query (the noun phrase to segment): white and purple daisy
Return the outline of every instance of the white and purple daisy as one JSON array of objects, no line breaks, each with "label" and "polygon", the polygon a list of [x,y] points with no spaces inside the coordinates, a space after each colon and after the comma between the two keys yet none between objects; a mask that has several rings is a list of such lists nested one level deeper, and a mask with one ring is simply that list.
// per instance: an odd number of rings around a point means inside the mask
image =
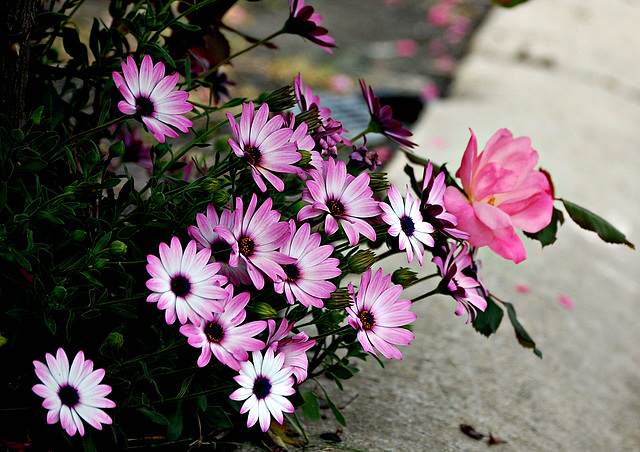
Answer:
[{"label": "white and purple daisy", "polygon": [[425,167],[421,205],[421,212],[423,219],[429,223],[437,230],[450,237],[458,239],[465,240],[469,238],[469,234],[456,228],[458,220],[456,216],[446,211],[444,204],[444,195],[446,190],[445,173],[441,172],[434,176],[434,169],[430,160]]},{"label": "white and purple daisy", "polygon": [[372,88],[365,83],[364,80],[360,80],[360,84],[362,92],[368,107],[371,118],[368,130],[374,133],[379,133],[384,135],[391,140],[402,146],[409,148],[413,148],[417,144],[407,139],[413,135],[409,130],[405,129],[399,121],[393,119],[391,106],[387,105],[381,106],[380,100],[375,94]]},{"label": "white and purple daisy", "polygon": [[286,318],[283,318],[277,331],[275,330],[276,322],[272,319],[268,320],[269,335],[267,341],[267,346],[277,354],[282,353],[285,357],[283,366],[290,366],[298,384],[305,380],[307,376],[308,364],[307,350],[315,345],[316,340],[309,340],[309,336],[304,332],[299,332],[291,337],[287,337],[293,329],[294,323],[289,324]]},{"label": "white and purple daisy", "polygon": [[289,0],[290,17],[285,24],[284,29],[286,33],[295,34],[307,39],[324,49],[331,54],[333,53],[331,49],[336,47],[334,39],[328,35],[328,30],[320,25],[322,21],[322,16],[314,12],[313,6],[305,6],[304,0]]},{"label": "white and purple daisy", "polygon": [[236,286],[253,284],[247,270],[246,262],[243,260],[238,261],[238,265],[234,267],[229,264],[232,249],[233,239],[230,243],[213,230],[218,226],[223,226],[229,229],[233,228],[235,217],[231,210],[224,209],[219,216],[213,204],[209,204],[207,208],[206,215],[198,213],[196,217],[197,226],[191,226],[187,227],[189,235],[196,241],[197,249],[211,248],[211,253],[210,262],[218,262],[221,266],[218,273],[227,277],[230,283]]},{"label": "white and purple daisy", "polygon": [[83,437],[85,432],[83,420],[98,430],[102,430],[102,424],[112,425],[112,418],[101,409],[106,408],[113,408],[117,405],[106,397],[113,389],[108,385],[100,384],[105,374],[105,369],[93,369],[93,361],[85,360],[83,351],[78,352],[70,367],[68,358],[64,350],[59,347],[55,357],[47,352],[45,356],[47,364],[34,360],[35,372],[42,383],[32,386],[33,392],[44,399],[42,406],[48,410],[47,417],[47,424],[60,423],[69,436],[73,436],[77,432]]},{"label": "white and purple daisy", "polygon": [[309,223],[303,223],[296,232],[295,220],[289,220],[290,236],[279,250],[284,254],[295,259],[295,262],[282,265],[287,278],[279,278],[274,285],[274,290],[278,293],[285,293],[289,303],[293,305],[295,299],[301,302],[304,306],[322,308],[324,304],[322,300],[330,297],[332,293],[336,290],[336,286],[328,280],[338,276],[342,273],[338,266],[341,262],[337,259],[329,257],[334,249],[332,245],[320,245],[321,237],[319,233],[310,234],[310,227]]},{"label": "white and purple daisy", "polygon": [[211,248],[206,248],[196,253],[196,242],[192,239],[183,252],[181,243],[177,237],[173,237],[169,247],[164,243],[160,243],[159,250],[160,258],[153,255],[148,255],[147,271],[153,277],[146,282],[147,288],[153,292],[147,298],[147,302],[157,302],[158,309],[165,310],[165,317],[167,324],[173,324],[177,318],[184,325],[188,320],[195,324],[200,325],[201,319],[212,320],[214,312],[220,313],[224,311],[221,301],[227,297],[227,292],[219,286],[227,284],[227,277],[216,274],[220,268],[220,263],[209,263]]},{"label": "white and purple daisy", "polygon": [[348,289],[354,304],[346,308],[349,317],[348,322],[357,332],[357,337],[365,352],[370,352],[377,357],[376,349],[384,356],[389,359],[395,358],[402,359],[402,355],[396,345],[408,346],[414,338],[413,332],[401,327],[416,320],[417,315],[409,310],[413,304],[407,299],[398,299],[403,289],[401,285],[390,285],[391,275],[384,276],[381,267],[372,277],[372,270],[368,269],[362,276],[360,286],[357,294],[355,294],[353,285],[349,284]]},{"label": "white and purple daisy", "polygon": [[294,258],[289,257],[278,251],[279,247],[288,239],[289,229],[286,222],[280,222],[280,213],[271,209],[273,199],[269,198],[256,210],[258,196],[254,193],[245,213],[242,198],[236,198],[236,209],[234,213],[234,221],[232,229],[222,225],[217,226],[214,231],[225,239],[228,243],[232,243],[232,253],[229,259],[229,266],[239,266],[239,260],[245,261],[248,273],[255,287],[260,291],[264,286],[264,273],[273,281],[287,277],[281,265],[295,262]]},{"label": "white and purple daisy", "polygon": [[197,361],[198,367],[203,367],[209,363],[212,354],[222,363],[237,371],[240,371],[240,363],[248,360],[248,352],[262,350],[265,346],[264,342],[254,337],[265,329],[268,324],[264,321],[255,321],[242,324],[246,317],[245,308],[250,299],[250,294],[246,292],[233,296],[234,289],[232,285],[228,285],[226,289],[228,296],[223,302],[224,313],[214,313],[212,320],[203,321],[200,325],[188,324],[182,326],[179,331],[188,337],[188,343],[194,347],[203,349]]},{"label": "white and purple daisy", "polygon": [[467,324],[475,318],[477,310],[484,311],[487,307],[487,302],[484,295],[486,290],[477,275],[478,267],[474,265],[471,252],[466,242],[456,254],[457,248],[456,244],[452,242],[450,250],[443,246],[440,253],[435,255],[432,260],[438,268],[440,274],[443,278],[439,286],[441,293],[451,295],[458,303],[455,314],[461,316],[466,313],[468,317]]},{"label": "white and purple daisy", "polygon": [[236,401],[245,401],[240,410],[240,415],[248,412],[247,427],[251,427],[258,421],[263,432],[269,431],[271,416],[279,423],[283,423],[283,413],[294,413],[294,405],[285,397],[295,393],[291,367],[284,365],[285,354],[280,353],[276,355],[269,347],[263,356],[260,352],[252,352],[253,362],[249,361],[242,362],[239,375],[233,378],[241,387],[233,392],[229,397]]},{"label": "white and purple daisy", "polygon": [[254,180],[262,192],[266,192],[266,186],[262,178],[266,179],[279,191],[284,190],[284,183],[274,172],[297,174],[297,168],[293,164],[301,160],[301,154],[297,152],[296,144],[289,141],[294,132],[291,128],[284,126],[284,118],[279,114],[269,120],[269,107],[265,102],[256,112],[253,102],[244,103],[239,125],[232,114],[227,114],[234,137],[229,139],[229,144],[236,155],[244,160],[250,167]]},{"label": "white and purple daisy", "polygon": [[369,185],[369,176],[365,171],[356,177],[347,173],[346,164],[341,161],[335,161],[331,157],[327,161],[323,161],[322,171],[311,169],[309,173],[312,179],[306,182],[307,188],[303,190],[302,199],[309,203],[300,210],[297,217],[298,221],[316,217],[325,214],[325,232],[329,235],[333,235],[338,229],[338,222],[342,227],[349,240],[350,246],[358,244],[360,234],[373,241],[377,238],[374,228],[364,219],[379,216],[382,212],[377,202],[373,198],[373,192]]},{"label": "white and purple daisy", "polygon": [[419,199],[413,197],[409,191],[408,186],[406,188],[406,195],[404,200],[396,187],[392,183],[390,188],[387,192],[390,203],[390,205],[381,201],[380,206],[385,213],[381,219],[390,226],[388,233],[394,237],[398,237],[400,250],[406,250],[408,262],[411,263],[414,253],[420,264],[423,265],[424,246],[434,247],[434,238],[430,235],[435,229],[428,223],[424,222],[420,213]]},{"label": "white and purple daisy", "polygon": [[184,91],[173,91],[177,83],[179,75],[178,73],[165,77],[165,65],[161,62],[154,65],[150,56],[146,55],[143,59],[140,70],[131,56],[127,56],[127,62],[121,63],[124,76],[116,72],[112,72],[113,80],[126,100],[118,102],[118,109],[123,113],[129,115],[137,115],[158,142],[165,143],[165,136],[174,138],[179,136],[172,126],[185,133],[194,124],[182,114],[193,110],[193,105],[186,101],[190,95]]}]

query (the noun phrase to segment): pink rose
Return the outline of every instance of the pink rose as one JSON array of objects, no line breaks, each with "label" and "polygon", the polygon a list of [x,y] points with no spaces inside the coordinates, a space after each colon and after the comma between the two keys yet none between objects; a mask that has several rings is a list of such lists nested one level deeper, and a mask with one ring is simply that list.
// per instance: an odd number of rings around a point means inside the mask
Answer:
[{"label": "pink rose", "polygon": [[457,228],[470,234],[469,243],[476,247],[487,246],[500,256],[518,263],[526,259],[526,254],[523,243],[516,233],[515,228],[532,233],[538,232],[549,224],[552,216],[553,202],[549,180],[542,172],[534,169],[538,161],[538,154],[531,146],[531,138],[523,137],[515,139],[508,129],[500,129],[488,142],[483,152],[477,156],[477,142],[473,130],[460,166],[456,174],[462,181],[464,193],[455,187],[447,187],[444,197],[445,209],[456,216],[458,220]]}]

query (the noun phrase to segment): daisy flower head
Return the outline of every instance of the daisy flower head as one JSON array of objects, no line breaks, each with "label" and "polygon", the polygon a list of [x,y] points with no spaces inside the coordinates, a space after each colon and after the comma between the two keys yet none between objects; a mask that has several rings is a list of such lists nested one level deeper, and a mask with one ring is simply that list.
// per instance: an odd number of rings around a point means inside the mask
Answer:
[{"label": "daisy flower head", "polygon": [[358,244],[360,234],[373,241],[377,238],[374,228],[364,219],[379,216],[381,212],[378,202],[373,199],[373,192],[369,185],[369,176],[365,171],[356,177],[347,173],[346,164],[342,161],[330,158],[323,162],[322,171],[312,169],[308,172],[312,178],[306,182],[307,187],[303,191],[302,199],[309,203],[300,210],[297,217],[298,222],[325,214],[325,232],[329,235],[333,235],[338,229],[338,222],[342,226],[351,246]]},{"label": "daisy flower head", "polygon": [[316,340],[309,340],[309,336],[304,332],[299,332],[291,337],[287,337],[291,332],[295,322],[289,324],[286,318],[283,318],[277,331],[275,330],[276,322],[272,319],[268,320],[269,335],[267,341],[267,346],[273,350],[276,354],[280,353],[285,355],[284,366],[290,366],[298,384],[305,380],[307,376],[308,364],[307,350],[315,345]]},{"label": "daisy flower head", "polygon": [[467,314],[467,325],[475,318],[477,310],[484,311],[487,307],[487,302],[484,295],[486,290],[477,275],[478,266],[474,266],[472,255],[466,242],[458,252],[456,243],[452,243],[449,250],[444,245],[431,261],[437,265],[442,280],[439,286],[441,293],[451,295],[458,303],[455,314],[459,316]]},{"label": "daisy flower head", "polygon": [[213,230],[222,236],[228,243],[232,243],[232,253],[229,260],[229,265],[236,267],[241,260],[245,262],[249,276],[255,287],[260,291],[264,286],[264,272],[273,282],[279,278],[286,279],[286,274],[280,264],[295,263],[295,258],[289,257],[278,251],[281,245],[288,239],[289,229],[286,222],[279,221],[280,213],[271,209],[273,203],[270,197],[256,210],[257,204],[257,197],[254,193],[245,213],[242,198],[237,198],[233,227],[218,226]]},{"label": "daisy flower head", "polygon": [[310,227],[309,223],[303,223],[296,232],[295,220],[289,220],[290,235],[280,249],[282,253],[295,259],[293,263],[282,265],[286,278],[279,278],[274,285],[274,290],[278,293],[285,293],[289,303],[293,305],[296,298],[305,306],[322,308],[324,304],[322,300],[330,297],[332,292],[336,291],[336,286],[328,280],[338,276],[342,273],[338,266],[341,262],[337,259],[329,257],[334,249],[332,245],[320,245],[321,237],[319,233],[310,234]]},{"label": "daisy flower head", "polygon": [[288,173],[296,174],[297,168],[293,165],[301,159],[301,155],[297,151],[296,144],[289,141],[294,131],[284,125],[284,118],[279,114],[268,120],[269,108],[266,102],[256,111],[253,102],[243,104],[242,112],[239,124],[231,114],[227,114],[234,137],[229,139],[229,144],[236,155],[241,158],[249,165],[254,180],[262,192],[266,192],[266,187],[263,177],[280,192],[284,189],[284,182],[273,172]]},{"label": "daisy flower head", "polygon": [[187,227],[189,235],[196,241],[197,250],[201,250],[205,248],[210,248],[211,252],[210,262],[217,262],[221,265],[218,273],[227,277],[229,282],[235,286],[246,285],[253,284],[247,270],[246,262],[242,260],[238,261],[237,266],[231,266],[229,262],[232,251],[233,239],[230,243],[222,236],[214,231],[217,226],[225,227],[229,230],[233,228],[235,218],[233,212],[225,208],[219,216],[213,204],[209,204],[206,211],[206,215],[201,213],[196,214],[196,220],[197,226],[191,226]]},{"label": "daisy flower head", "polygon": [[250,294],[246,292],[233,296],[234,286],[229,284],[226,288],[227,297],[223,302],[224,313],[213,313],[213,319],[203,321],[200,325],[188,324],[182,326],[179,331],[188,338],[188,343],[194,347],[203,349],[197,362],[199,367],[204,367],[210,361],[212,354],[222,363],[237,371],[240,371],[240,362],[248,361],[248,352],[261,350],[265,347],[265,343],[253,337],[265,329],[268,324],[264,321],[255,321],[242,324],[246,317],[245,308],[250,299]]},{"label": "daisy flower head", "polygon": [[390,188],[387,192],[390,205],[381,201],[380,206],[385,213],[381,219],[390,226],[388,233],[394,237],[398,237],[400,250],[406,250],[408,262],[411,263],[414,253],[421,266],[423,262],[424,246],[430,247],[434,247],[434,238],[430,235],[434,230],[433,226],[423,220],[420,210],[419,200],[411,195],[407,186],[404,200],[397,188],[392,183]]},{"label": "daisy flower head", "polygon": [[322,16],[314,12],[313,6],[305,6],[305,0],[289,0],[289,7],[290,15],[284,27],[285,33],[296,34],[307,39],[319,46],[331,54],[334,52],[330,49],[337,47],[334,43],[334,39],[328,35],[328,30],[320,25],[322,21]]},{"label": "daisy flower head", "polygon": [[37,384],[32,387],[33,392],[44,399],[42,406],[48,410],[47,419],[48,424],[60,423],[69,436],[73,436],[77,432],[83,437],[85,432],[83,420],[96,429],[102,430],[102,424],[112,424],[112,418],[101,409],[106,408],[113,408],[117,405],[106,397],[113,389],[108,385],[100,384],[105,374],[105,369],[93,369],[93,362],[85,359],[83,351],[78,352],[70,366],[66,352],[59,347],[55,357],[49,353],[45,354],[46,364],[39,361],[33,361],[35,368],[35,373],[42,383]]},{"label": "daisy flower head", "polygon": [[248,429],[258,421],[263,432],[268,431],[272,415],[278,423],[283,424],[283,413],[294,413],[294,405],[285,397],[295,393],[291,367],[284,365],[285,354],[275,354],[269,347],[263,356],[260,352],[252,352],[252,361],[242,362],[239,375],[233,378],[241,387],[233,392],[229,397],[236,401],[245,401],[240,410],[240,414],[248,413],[247,425]]},{"label": "daisy flower head", "polygon": [[407,139],[413,134],[403,127],[400,121],[393,119],[391,106],[387,105],[381,106],[380,100],[375,94],[372,88],[365,83],[364,80],[360,80],[360,84],[362,92],[368,107],[371,118],[369,125],[369,131],[375,133],[379,133],[384,135],[391,140],[402,146],[409,148],[413,148],[417,144]]},{"label": "daisy flower head", "polygon": [[432,163],[428,161],[424,173],[421,203],[421,213],[424,220],[428,222],[437,230],[450,237],[458,239],[465,240],[469,238],[469,234],[456,228],[458,221],[456,216],[446,211],[444,201],[444,195],[446,190],[445,173],[441,172],[435,175]]},{"label": "daisy flower head", "polygon": [[127,56],[127,62],[121,62],[123,75],[116,72],[111,73],[115,84],[126,100],[118,102],[118,109],[124,114],[137,116],[159,142],[165,143],[165,136],[176,138],[180,135],[172,128],[173,126],[185,134],[194,123],[182,115],[193,109],[193,105],[186,101],[190,95],[185,91],[173,91],[177,83],[179,75],[178,73],[165,77],[165,68],[163,62],[158,62],[154,66],[150,56],[146,55],[143,59],[140,70],[131,56]]},{"label": "daisy flower head", "polygon": [[401,327],[416,321],[417,315],[409,310],[412,305],[411,301],[406,299],[398,299],[403,289],[401,285],[390,285],[391,275],[384,276],[381,267],[372,277],[372,270],[368,269],[362,276],[360,287],[356,295],[353,285],[349,284],[348,289],[354,304],[346,308],[349,317],[348,322],[357,332],[357,337],[364,350],[377,356],[376,349],[384,356],[389,359],[395,358],[402,359],[402,355],[396,345],[409,345],[414,338],[413,332]]},{"label": "daisy flower head", "polygon": [[188,320],[195,324],[200,325],[201,319],[212,320],[214,312],[220,313],[224,311],[221,301],[227,297],[227,292],[220,287],[227,283],[227,278],[217,274],[220,267],[220,263],[209,263],[211,248],[206,248],[196,253],[196,242],[192,239],[183,252],[182,246],[178,237],[173,237],[169,246],[164,243],[160,243],[159,250],[160,257],[148,255],[147,271],[153,277],[146,282],[147,288],[153,292],[147,297],[147,302],[158,302],[157,308],[165,311],[165,317],[167,324],[173,324],[177,318],[184,325]]}]

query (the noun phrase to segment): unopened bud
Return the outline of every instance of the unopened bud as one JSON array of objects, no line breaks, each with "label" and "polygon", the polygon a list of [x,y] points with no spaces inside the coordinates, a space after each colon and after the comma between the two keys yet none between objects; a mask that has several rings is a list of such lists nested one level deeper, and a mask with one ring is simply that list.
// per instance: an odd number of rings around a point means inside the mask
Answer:
[{"label": "unopened bud", "polygon": [[230,194],[224,190],[219,190],[213,195],[212,199],[212,203],[217,207],[222,207],[227,206],[231,198]]},{"label": "unopened bud", "polygon": [[118,141],[114,143],[109,147],[109,157],[112,158],[122,157],[125,153],[125,146],[123,141]]},{"label": "unopened bud", "polygon": [[301,154],[301,159],[297,163],[298,166],[302,168],[306,167],[311,162],[312,158],[311,154],[309,151],[305,150],[298,150],[298,153]]},{"label": "unopened bud", "polygon": [[417,274],[416,272],[407,268],[402,267],[396,270],[392,273],[391,280],[392,283],[401,285],[404,289],[414,284],[418,281]]},{"label": "unopened bud", "polygon": [[102,347],[108,348],[117,349],[121,348],[124,343],[124,337],[121,333],[117,332],[110,332],[103,343]]},{"label": "unopened bud", "polygon": [[203,181],[202,187],[205,191],[207,193],[210,195],[214,195],[220,190],[221,186],[220,182],[216,179],[209,179],[204,182]]},{"label": "unopened bud", "polygon": [[67,291],[65,287],[61,286],[55,286],[52,291],[52,295],[57,299],[61,300],[65,299],[67,295]]},{"label": "unopened bud", "polygon": [[73,241],[80,242],[84,241],[87,235],[87,232],[82,230],[74,230],[71,234],[71,238]]},{"label": "unopened bud", "polygon": [[352,304],[352,299],[351,295],[347,289],[338,289],[332,293],[330,298],[324,302],[324,307],[328,309],[345,309]]},{"label": "unopened bud", "polygon": [[95,260],[92,266],[92,268],[99,269],[101,269],[107,264],[109,260],[105,258],[99,258]]},{"label": "unopened bud", "polygon": [[4,345],[8,342],[8,339],[5,337],[1,335],[0,336],[0,347]]},{"label": "unopened bud", "polygon": [[109,249],[110,253],[114,256],[123,256],[127,251],[127,245],[121,241],[117,240],[115,240],[110,244]]},{"label": "unopened bud", "polygon": [[256,316],[260,319],[264,320],[269,319],[273,319],[278,317],[278,313],[272,306],[267,303],[263,302],[252,303],[251,309]]},{"label": "unopened bud", "polygon": [[270,112],[281,112],[289,109],[296,105],[297,101],[296,97],[295,97],[293,88],[290,84],[273,91],[262,95],[257,99],[258,103],[268,103]]},{"label": "unopened bud", "polygon": [[352,273],[362,273],[371,268],[371,267],[378,259],[377,255],[370,250],[366,249],[364,250],[360,250],[350,257],[347,264],[347,269]]},{"label": "unopened bud", "polygon": [[369,173],[370,181],[369,185],[372,191],[376,192],[385,191],[390,189],[390,184],[387,178],[387,174],[379,172],[372,172],[374,173]]}]

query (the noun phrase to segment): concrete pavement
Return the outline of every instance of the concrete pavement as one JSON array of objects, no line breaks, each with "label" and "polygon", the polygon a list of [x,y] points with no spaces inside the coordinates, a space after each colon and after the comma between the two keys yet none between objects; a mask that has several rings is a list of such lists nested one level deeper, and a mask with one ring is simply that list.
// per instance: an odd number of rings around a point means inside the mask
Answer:
[{"label": "concrete pavement", "polygon": [[[459,424],[471,424],[481,433],[491,432],[506,442],[490,449],[500,451],[632,451],[640,449],[640,254],[623,246],[604,244],[593,233],[581,230],[569,221],[561,228],[557,244],[542,250],[537,242],[526,241],[528,260],[516,266],[482,249],[483,277],[491,292],[514,303],[520,319],[544,354],[543,361],[518,344],[506,318],[497,334],[486,340],[453,314],[455,302],[447,297],[435,297],[416,305],[415,341],[403,350],[403,361],[389,363],[384,370],[373,360],[362,365],[362,372],[345,384],[345,392],[332,391],[348,422],[340,444],[329,444],[312,435],[315,450],[418,451],[487,451],[487,442],[472,439],[460,432]],[[481,147],[498,128],[507,127],[517,136],[529,135],[540,156],[540,165],[552,174],[557,195],[590,209],[612,222],[634,243],[640,246],[640,183],[636,173],[640,168],[640,41],[640,2],[636,0],[535,0],[511,10],[495,9],[476,35],[471,51],[459,68],[450,97],[431,104],[414,131],[421,155],[457,169],[472,127]],[[340,426],[328,415],[328,421],[307,425],[311,434],[333,431]],[[390,167],[391,179],[404,185],[402,170],[405,163],[400,157]],[[569,310],[557,300],[561,294],[574,301],[575,310]],[[517,284],[529,286],[530,293],[519,293]],[[418,291],[407,290],[404,295],[412,298]],[[400,258],[396,266],[407,266]]]}]

